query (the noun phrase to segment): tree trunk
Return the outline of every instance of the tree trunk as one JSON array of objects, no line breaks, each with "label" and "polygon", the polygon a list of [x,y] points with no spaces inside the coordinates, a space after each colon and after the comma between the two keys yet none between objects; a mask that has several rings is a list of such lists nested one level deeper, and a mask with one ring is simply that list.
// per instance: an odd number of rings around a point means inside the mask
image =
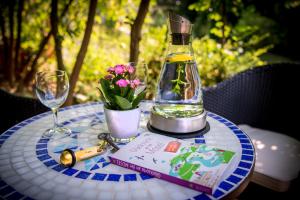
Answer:
[{"label": "tree trunk", "polygon": [[[21,91],[24,86],[28,86],[29,84],[32,80],[34,76],[37,71],[37,66],[38,60],[42,54],[44,49],[50,38],[52,32],[52,28],[42,40],[39,46],[39,48],[36,55],[33,60],[29,69],[31,70],[25,75],[25,76],[19,85],[19,86],[18,90]],[[64,17],[68,10],[73,0],[69,0],[68,4],[65,7],[60,16],[60,19]],[[23,72],[27,69],[24,69],[22,73],[25,73]]]},{"label": "tree trunk", "polygon": [[22,24],[22,14],[24,6],[24,0],[19,0],[18,10],[17,15],[17,36],[15,50],[15,61],[14,59],[15,67],[15,72],[18,71],[19,71],[20,59],[19,51],[20,49],[21,40]]},{"label": "tree trunk", "polygon": [[90,39],[94,22],[95,12],[96,12],[97,0],[91,0],[90,3],[88,14],[88,18],[87,20],[86,27],[83,39],[82,44],[78,53],[70,79],[70,87],[69,92],[65,105],[71,105],[73,101],[73,94],[79,75],[81,69],[87,50],[87,49]]},{"label": "tree trunk", "polygon": [[2,5],[4,8],[3,2],[0,2],[0,24],[1,32],[3,47],[3,65],[5,75],[8,80],[8,78],[9,70],[7,61],[9,49],[8,39],[6,35],[6,23],[5,19],[3,15],[3,10]]},{"label": "tree trunk", "polygon": [[51,5],[51,14],[50,18],[51,22],[52,34],[54,38],[55,44],[55,50],[57,62],[57,68],[60,70],[64,70],[65,72],[65,67],[63,62],[62,47],[62,40],[60,36],[59,37],[58,24],[58,16],[57,14],[58,0],[52,0]]},{"label": "tree trunk", "polygon": [[131,27],[130,47],[130,56],[129,61],[132,62],[136,62],[138,61],[139,51],[139,43],[141,39],[141,32],[145,17],[148,11],[149,7],[150,0],[141,0],[141,2],[139,6],[138,12],[133,24]]},{"label": "tree trunk", "polygon": [[14,53],[13,48],[14,50],[14,12],[15,0],[11,0],[10,2],[9,0],[9,48],[7,64],[8,64],[7,67],[9,68],[8,72],[9,72],[8,76],[10,85],[12,88],[15,79],[15,75],[14,73],[15,71],[13,59],[14,57]]}]

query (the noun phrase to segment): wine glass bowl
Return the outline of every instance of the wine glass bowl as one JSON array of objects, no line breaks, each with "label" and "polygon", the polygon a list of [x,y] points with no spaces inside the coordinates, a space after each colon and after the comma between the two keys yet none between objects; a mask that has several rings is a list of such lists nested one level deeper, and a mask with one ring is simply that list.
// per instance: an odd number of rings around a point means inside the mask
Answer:
[{"label": "wine glass bowl", "polygon": [[135,95],[137,95],[146,89],[147,85],[147,80],[148,68],[146,63],[144,62],[129,62],[128,65],[134,68],[133,78],[136,79],[137,79],[141,82],[140,83],[135,90]]},{"label": "wine glass bowl", "polygon": [[49,129],[44,132],[43,137],[51,137],[55,139],[61,138],[71,135],[71,130],[58,124],[57,116],[59,107],[64,103],[68,95],[69,89],[69,82],[68,77],[65,71],[57,70],[53,72],[38,72],[36,75],[36,83],[35,88],[36,94],[41,103],[52,110],[54,119],[54,127]]}]

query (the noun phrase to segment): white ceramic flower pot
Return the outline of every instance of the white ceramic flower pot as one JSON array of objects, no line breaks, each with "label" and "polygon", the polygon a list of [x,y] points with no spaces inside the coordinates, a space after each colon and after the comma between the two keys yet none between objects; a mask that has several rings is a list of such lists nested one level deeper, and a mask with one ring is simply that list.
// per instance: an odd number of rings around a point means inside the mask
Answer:
[{"label": "white ceramic flower pot", "polygon": [[109,131],[112,137],[118,139],[128,139],[134,137],[138,134],[138,131],[141,113],[141,109],[139,108],[134,109],[130,110],[111,110],[104,107],[104,111],[108,128]]}]

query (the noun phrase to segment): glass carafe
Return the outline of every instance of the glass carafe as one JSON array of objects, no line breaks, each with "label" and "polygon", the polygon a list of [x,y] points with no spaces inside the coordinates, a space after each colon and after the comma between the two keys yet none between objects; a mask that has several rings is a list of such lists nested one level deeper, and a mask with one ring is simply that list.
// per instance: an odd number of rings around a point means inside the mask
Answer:
[{"label": "glass carafe", "polygon": [[169,45],[166,58],[162,69],[160,75],[156,93],[155,102],[152,112],[166,118],[186,118],[198,116],[204,112],[200,79],[196,63],[194,58],[191,39],[192,24],[186,19],[178,15],[169,14]]}]

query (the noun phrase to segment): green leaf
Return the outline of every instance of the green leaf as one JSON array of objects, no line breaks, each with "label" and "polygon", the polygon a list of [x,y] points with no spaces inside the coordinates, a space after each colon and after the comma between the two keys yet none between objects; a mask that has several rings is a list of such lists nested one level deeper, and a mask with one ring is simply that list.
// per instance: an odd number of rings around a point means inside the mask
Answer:
[{"label": "green leaf", "polygon": [[132,104],[132,108],[136,108],[139,104],[142,99],[144,98],[146,93],[145,94],[145,90],[143,91],[137,95],[135,99],[133,100]]},{"label": "green leaf", "polygon": [[134,89],[130,88],[130,89],[126,97],[126,99],[128,99],[131,103],[134,97]]},{"label": "green leaf", "polygon": [[115,98],[117,105],[123,110],[127,110],[132,108],[132,105],[127,99],[117,95],[116,94]]},{"label": "green leaf", "polygon": [[110,90],[109,81],[105,79],[100,79],[100,86],[99,91],[100,89],[101,93],[105,99],[108,103],[112,102],[112,99],[110,95]]}]

